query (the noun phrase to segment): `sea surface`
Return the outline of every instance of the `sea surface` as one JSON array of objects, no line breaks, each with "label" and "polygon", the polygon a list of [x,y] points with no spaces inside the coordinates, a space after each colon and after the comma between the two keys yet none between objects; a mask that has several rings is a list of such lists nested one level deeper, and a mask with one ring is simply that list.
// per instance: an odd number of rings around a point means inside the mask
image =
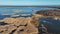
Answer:
[{"label": "sea surface", "polygon": [[10,14],[8,15],[17,14],[31,14],[31,16],[37,12],[37,11],[44,10],[54,10],[58,8],[48,8],[36,7],[0,7],[0,19],[6,18],[7,17],[11,17],[9,16],[3,16],[3,14]]},{"label": "sea surface", "polygon": [[[47,8],[35,7],[0,7],[0,14],[15,14],[13,13],[22,14],[31,14],[37,12],[35,11],[44,10],[53,10],[57,8]],[[25,12],[20,12],[20,11],[24,11]],[[16,13],[16,11],[17,11],[17,12]]]}]

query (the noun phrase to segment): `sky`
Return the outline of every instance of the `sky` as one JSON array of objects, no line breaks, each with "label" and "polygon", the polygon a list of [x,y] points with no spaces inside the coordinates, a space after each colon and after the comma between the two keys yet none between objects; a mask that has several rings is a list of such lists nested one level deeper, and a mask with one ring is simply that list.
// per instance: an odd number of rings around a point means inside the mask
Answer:
[{"label": "sky", "polygon": [[15,7],[15,5],[19,6],[23,6],[28,5],[26,6],[31,6],[38,5],[36,6],[45,5],[60,5],[60,0],[0,0],[0,6],[3,5],[14,5]]}]

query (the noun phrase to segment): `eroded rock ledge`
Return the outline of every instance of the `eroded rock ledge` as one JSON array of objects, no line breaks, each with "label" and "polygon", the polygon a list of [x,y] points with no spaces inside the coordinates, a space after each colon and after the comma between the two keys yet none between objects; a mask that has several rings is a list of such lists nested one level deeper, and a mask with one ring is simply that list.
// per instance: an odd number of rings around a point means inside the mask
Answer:
[{"label": "eroded rock ledge", "polygon": [[0,21],[3,22],[7,23],[8,24],[4,26],[0,26],[0,34],[38,34],[38,27],[37,29],[38,23],[38,19],[34,17],[30,17],[26,18],[6,18]]}]

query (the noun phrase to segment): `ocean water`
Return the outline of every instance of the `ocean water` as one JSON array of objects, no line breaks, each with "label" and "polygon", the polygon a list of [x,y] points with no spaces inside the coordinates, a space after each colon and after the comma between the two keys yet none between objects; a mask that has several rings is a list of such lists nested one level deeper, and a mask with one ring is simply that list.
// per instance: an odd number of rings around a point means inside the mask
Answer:
[{"label": "ocean water", "polygon": [[[8,15],[17,14],[30,14],[31,16],[35,13],[40,10],[53,10],[57,8],[47,8],[35,7],[0,7],[0,20],[7,17],[11,17],[9,16],[4,16],[1,14],[10,14]],[[20,12],[23,11],[25,12]]]},{"label": "ocean water", "polygon": [[[31,14],[37,12],[35,11],[44,10],[52,10],[57,8],[47,8],[35,7],[0,7],[0,14],[12,14],[16,13],[20,14]],[[20,11],[25,11],[23,12],[19,12]],[[17,12],[16,12],[16,11],[17,11]]]}]

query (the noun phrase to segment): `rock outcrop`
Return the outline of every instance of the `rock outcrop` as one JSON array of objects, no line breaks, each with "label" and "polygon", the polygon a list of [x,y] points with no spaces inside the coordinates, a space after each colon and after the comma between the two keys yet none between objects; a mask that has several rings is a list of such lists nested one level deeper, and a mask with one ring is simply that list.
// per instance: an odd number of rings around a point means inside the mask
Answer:
[{"label": "rock outcrop", "polygon": [[[36,20],[36,18],[33,18],[33,17],[32,18],[31,17],[28,17],[28,18],[6,18],[2,20],[1,22],[4,22],[8,24],[4,26],[0,26],[0,34],[38,34],[38,28],[36,27],[38,25],[38,19]],[[35,21],[35,22],[34,21]],[[33,23],[34,22],[34,23]]]},{"label": "rock outcrop", "polygon": [[42,11],[37,11],[36,14],[38,14],[46,16],[60,16],[60,10],[40,10]]}]

